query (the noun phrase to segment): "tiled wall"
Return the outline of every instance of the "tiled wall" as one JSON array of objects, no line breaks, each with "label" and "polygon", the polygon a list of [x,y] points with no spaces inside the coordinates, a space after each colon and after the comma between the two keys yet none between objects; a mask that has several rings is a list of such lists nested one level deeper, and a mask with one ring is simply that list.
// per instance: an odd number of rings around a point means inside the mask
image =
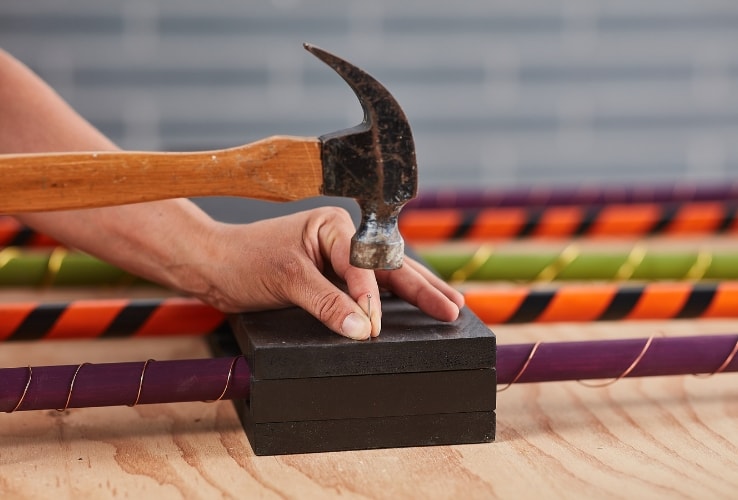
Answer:
[{"label": "tiled wall", "polygon": [[415,132],[422,188],[441,186],[508,186],[546,183],[619,182],[725,178],[738,173],[738,3],[733,1],[637,0],[559,0],[459,1],[419,0],[326,1],[274,0],[270,2],[179,0],[130,0],[114,2],[95,0],[3,0],[0,10],[0,45],[27,62],[49,81],[88,118],[125,148],[182,150],[233,146],[273,134],[316,135],[352,125],[362,118],[358,103],[341,79],[300,47],[305,40],[337,53],[372,73],[390,89],[408,114]]}]

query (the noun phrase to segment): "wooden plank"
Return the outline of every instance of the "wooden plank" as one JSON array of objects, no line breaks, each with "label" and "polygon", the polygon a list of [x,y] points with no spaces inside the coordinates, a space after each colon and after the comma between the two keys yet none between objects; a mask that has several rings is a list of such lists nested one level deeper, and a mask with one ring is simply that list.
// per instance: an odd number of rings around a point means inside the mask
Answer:
[{"label": "wooden plank", "polygon": [[[0,414],[0,498],[70,499],[127,496],[134,498],[299,498],[303,499],[428,498],[528,498],[544,496],[551,499],[608,498],[733,498],[738,488],[738,386],[736,373],[706,378],[683,376],[625,379],[597,390],[574,382],[515,385],[498,396],[497,434],[495,443],[382,449],[301,455],[255,456],[231,402],[99,408]],[[3,344],[0,353],[1,366],[41,365],[203,357],[210,355],[200,338],[169,338],[165,339],[121,339]],[[605,322],[596,324],[507,325],[494,327],[499,339],[505,342],[556,341],[657,335],[712,334],[738,331],[738,320],[686,320],[676,321]]]}]

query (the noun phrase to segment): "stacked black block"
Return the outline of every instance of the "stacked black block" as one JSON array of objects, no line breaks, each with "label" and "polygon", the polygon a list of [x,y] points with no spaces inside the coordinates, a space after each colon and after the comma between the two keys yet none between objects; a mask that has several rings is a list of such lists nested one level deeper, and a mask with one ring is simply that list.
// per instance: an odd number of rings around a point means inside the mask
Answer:
[{"label": "stacked black block", "polygon": [[250,400],[237,403],[241,418],[256,455],[266,455],[412,446],[488,442],[495,438],[496,377],[495,366],[496,344],[494,334],[466,308],[454,323],[442,323],[434,320],[398,299],[386,297],[383,301],[383,327],[380,337],[366,341],[355,341],[343,338],[330,331],[305,312],[297,308],[239,315],[233,318],[235,336],[252,370]]}]

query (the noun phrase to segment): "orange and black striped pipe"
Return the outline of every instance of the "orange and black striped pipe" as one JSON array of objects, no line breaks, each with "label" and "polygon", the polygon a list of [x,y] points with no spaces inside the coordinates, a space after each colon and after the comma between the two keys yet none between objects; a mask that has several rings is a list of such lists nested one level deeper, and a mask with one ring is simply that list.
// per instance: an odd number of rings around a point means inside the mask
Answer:
[{"label": "orange and black striped pipe", "polygon": [[100,338],[128,336],[141,337],[191,335],[200,335],[229,330],[226,315],[195,299],[183,298],[161,299],[123,299],[77,300],[66,303],[49,303],[29,302],[0,304],[0,340],[30,340],[47,339]]},{"label": "orange and black striped pipe", "polygon": [[5,247],[43,247],[56,246],[60,244],[53,239],[30,228],[22,224],[16,219],[10,216],[4,215],[0,215],[0,248]]},{"label": "orange and black striped pipe", "polygon": [[499,287],[471,288],[464,291],[467,306],[479,316],[482,321],[489,324],[541,322],[585,322],[611,320],[676,319],[699,318],[738,318],[738,282],[733,281],[692,283],[680,282],[656,282],[639,285],[594,284],[578,285],[567,285],[556,288],[539,289],[524,287]]},{"label": "orange and black striped pipe", "polygon": [[647,203],[576,206],[482,208],[478,209],[424,209],[406,210],[401,213],[399,224],[401,234],[409,242],[456,240],[482,240],[533,237],[545,237],[560,238],[606,236],[643,236],[659,234],[679,235],[725,233],[738,232],[738,204],[731,202],[717,202],[692,202],[676,204]]},{"label": "orange and black striped pipe", "polygon": [[[651,283],[643,285],[568,285],[552,289],[533,289],[525,287],[497,287],[471,288],[464,291],[467,306],[487,324],[538,322],[581,322],[611,320],[712,318],[738,318],[738,281],[708,283]],[[229,331],[226,315],[195,299],[170,298],[166,299],[125,299],[79,300],[66,303],[46,304],[33,302],[0,304],[0,340],[26,340],[53,339],[198,335]]]}]

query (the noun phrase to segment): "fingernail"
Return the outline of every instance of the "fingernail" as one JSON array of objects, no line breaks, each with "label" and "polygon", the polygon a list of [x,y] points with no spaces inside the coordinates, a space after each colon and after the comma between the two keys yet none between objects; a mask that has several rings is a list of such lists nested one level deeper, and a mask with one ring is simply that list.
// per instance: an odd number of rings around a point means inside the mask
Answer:
[{"label": "fingernail", "polygon": [[382,326],[381,323],[381,318],[374,320],[373,322],[376,327],[376,334],[373,335],[376,337],[380,335]]},{"label": "fingernail", "polygon": [[350,313],[344,320],[341,327],[341,332],[343,335],[353,339],[360,340],[367,338],[368,336],[366,332],[367,321],[363,320],[357,313]]}]

